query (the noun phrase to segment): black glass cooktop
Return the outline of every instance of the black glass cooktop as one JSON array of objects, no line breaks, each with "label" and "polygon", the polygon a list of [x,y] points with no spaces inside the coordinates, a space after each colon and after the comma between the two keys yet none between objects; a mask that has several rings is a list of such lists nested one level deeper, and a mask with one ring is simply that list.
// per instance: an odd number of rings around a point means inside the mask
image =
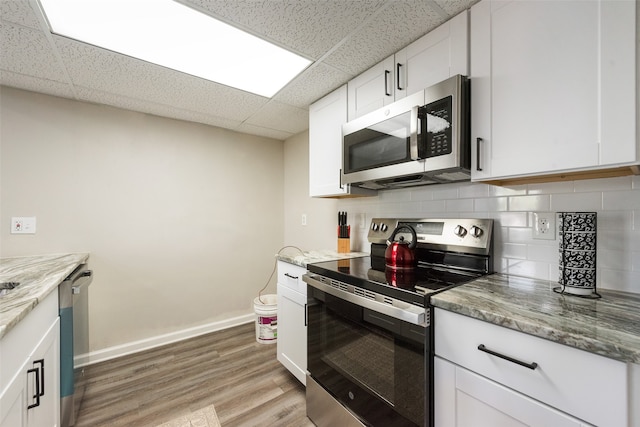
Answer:
[{"label": "black glass cooktop", "polygon": [[421,266],[411,269],[392,269],[385,266],[384,259],[363,257],[308,264],[307,268],[310,272],[318,274],[404,301],[425,306],[428,302],[429,296],[469,281],[479,276],[479,274],[468,274],[460,272],[455,272],[442,268]]}]

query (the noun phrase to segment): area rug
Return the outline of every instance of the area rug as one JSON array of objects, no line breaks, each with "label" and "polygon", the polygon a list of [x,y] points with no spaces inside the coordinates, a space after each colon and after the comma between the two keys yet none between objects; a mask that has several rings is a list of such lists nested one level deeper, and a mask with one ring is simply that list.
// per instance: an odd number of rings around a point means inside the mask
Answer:
[{"label": "area rug", "polygon": [[176,418],[165,423],[159,425],[156,427],[221,427],[220,423],[213,405],[211,405],[204,408]]}]

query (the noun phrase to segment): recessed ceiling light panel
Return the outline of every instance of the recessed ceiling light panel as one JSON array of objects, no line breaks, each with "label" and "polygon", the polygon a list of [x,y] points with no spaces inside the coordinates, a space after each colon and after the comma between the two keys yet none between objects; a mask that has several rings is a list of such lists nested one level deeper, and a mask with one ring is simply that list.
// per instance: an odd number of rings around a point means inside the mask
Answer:
[{"label": "recessed ceiling light panel", "polygon": [[309,60],[172,0],[39,0],[52,32],[67,37],[216,82],[270,98],[309,65]]}]

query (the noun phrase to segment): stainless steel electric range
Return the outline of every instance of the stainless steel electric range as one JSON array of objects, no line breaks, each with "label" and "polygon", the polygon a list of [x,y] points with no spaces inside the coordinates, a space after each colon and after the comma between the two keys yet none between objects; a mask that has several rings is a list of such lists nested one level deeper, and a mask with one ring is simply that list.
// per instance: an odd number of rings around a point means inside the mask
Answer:
[{"label": "stainless steel electric range", "polygon": [[[371,244],[371,256],[310,264],[304,280],[308,285],[307,326],[308,344],[307,415],[317,426],[433,426],[433,331],[431,324],[430,296],[493,272],[492,245],[493,221],[489,219],[404,219],[374,218],[369,229],[368,239]],[[415,230],[417,266],[410,268],[393,268],[386,265],[385,254],[388,239],[395,233],[395,240],[412,240],[407,226]]]}]

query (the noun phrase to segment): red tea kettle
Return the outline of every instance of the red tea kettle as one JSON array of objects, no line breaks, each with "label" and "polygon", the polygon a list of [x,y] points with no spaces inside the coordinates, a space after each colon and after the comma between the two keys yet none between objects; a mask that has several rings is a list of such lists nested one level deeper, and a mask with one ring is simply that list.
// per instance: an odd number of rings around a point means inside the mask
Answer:
[{"label": "red tea kettle", "polygon": [[[387,247],[385,251],[385,260],[386,266],[394,269],[403,268],[413,268],[417,265],[417,260],[415,256],[415,249],[417,242],[416,232],[411,226],[403,224],[397,227],[393,232],[387,241]],[[400,236],[399,241],[394,241],[396,234],[401,230],[408,230],[411,234],[412,238],[411,242],[404,242],[404,236]]]}]

